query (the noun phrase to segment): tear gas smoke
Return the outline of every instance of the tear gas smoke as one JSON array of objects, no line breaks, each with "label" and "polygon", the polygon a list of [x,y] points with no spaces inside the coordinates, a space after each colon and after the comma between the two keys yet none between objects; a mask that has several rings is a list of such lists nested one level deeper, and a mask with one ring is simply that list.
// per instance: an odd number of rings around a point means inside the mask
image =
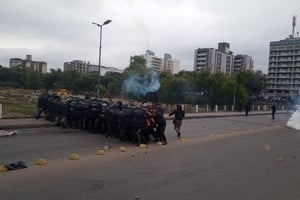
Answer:
[{"label": "tear gas smoke", "polygon": [[131,93],[135,95],[141,95],[145,96],[148,92],[154,92],[158,90],[159,90],[160,86],[159,78],[157,72],[153,71],[154,70],[150,70],[143,76],[140,74],[133,74],[126,78],[126,79],[123,83],[123,90],[124,90],[129,93]]},{"label": "tear gas smoke", "polygon": [[298,106],[296,106],[296,111],[292,114],[287,123],[287,126],[294,129],[299,130],[300,130],[300,107]]}]

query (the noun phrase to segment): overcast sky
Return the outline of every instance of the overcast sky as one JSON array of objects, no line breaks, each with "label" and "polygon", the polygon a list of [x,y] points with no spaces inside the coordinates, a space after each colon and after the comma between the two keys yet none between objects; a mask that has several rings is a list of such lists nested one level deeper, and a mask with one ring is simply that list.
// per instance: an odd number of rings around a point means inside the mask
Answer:
[{"label": "overcast sky", "polygon": [[164,53],[170,53],[173,58],[180,60],[180,70],[193,70],[194,49],[199,48],[217,48],[218,42],[228,42],[234,54],[245,54],[252,56],[256,70],[267,72],[269,42],[284,39],[292,33],[292,15],[299,15],[295,33],[300,30],[300,0],[294,0],[165,0],[1,0],[0,7],[0,64],[8,67],[10,58],[16,57],[25,59],[26,54],[31,54],[33,60],[47,62],[48,68],[63,68],[63,63],[74,60],[85,60],[98,65],[99,41],[99,28],[91,23],[94,22],[102,24],[107,19],[113,20],[110,24],[103,26],[102,43],[102,65],[114,67],[121,69],[128,67],[130,56],[144,54],[147,48],[153,50],[157,56],[163,57]]}]

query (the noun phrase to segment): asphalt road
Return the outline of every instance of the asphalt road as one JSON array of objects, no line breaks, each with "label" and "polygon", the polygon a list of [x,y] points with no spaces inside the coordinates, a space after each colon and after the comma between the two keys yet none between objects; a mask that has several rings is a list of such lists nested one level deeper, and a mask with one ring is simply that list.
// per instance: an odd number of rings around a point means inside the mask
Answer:
[{"label": "asphalt road", "polygon": [[[171,123],[167,127],[168,146],[161,146],[153,143],[148,145],[145,149],[122,143],[115,139],[106,138],[101,135],[92,135],[76,130],[63,130],[55,128],[23,129],[19,131],[19,135],[4,138],[0,138],[0,162],[6,163],[12,161],[25,160],[29,167],[25,169],[0,173],[0,199],[90,199],[181,199],[226,199],[230,200],[241,199],[286,199],[300,199],[300,175],[298,170],[300,162],[300,132],[289,128],[285,127],[288,116],[279,114],[276,119],[272,121],[269,116],[234,117],[185,120],[183,127],[183,135],[187,137],[187,142],[176,139]],[[105,145],[109,145],[109,149],[104,156],[96,156],[96,151]],[[46,158],[49,163],[44,166],[38,166],[33,163],[40,157]],[[76,161],[68,160],[69,153],[78,153],[80,159]],[[125,152],[119,152],[117,147],[124,145],[128,148]]]}]

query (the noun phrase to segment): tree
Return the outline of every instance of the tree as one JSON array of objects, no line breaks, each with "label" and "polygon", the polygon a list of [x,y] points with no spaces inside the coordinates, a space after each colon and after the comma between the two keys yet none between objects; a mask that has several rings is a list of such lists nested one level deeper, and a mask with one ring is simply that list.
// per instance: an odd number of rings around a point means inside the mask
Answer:
[{"label": "tree", "polygon": [[104,86],[97,84],[95,87],[95,91],[99,91],[99,94],[105,94],[106,92],[106,90]]},{"label": "tree", "polygon": [[205,104],[209,104],[209,93],[210,89],[211,74],[209,70],[205,69],[197,73],[195,80],[195,88],[197,96],[198,97],[197,100],[200,104],[205,103]]},{"label": "tree", "polygon": [[50,69],[50,73],[43,74],[42,76],[42,80],[43,86],[46,90],[55,89],[62,89],[63,86],[62,86],[64,74],[63,73],[60,69],[54,70],[56,69]]},{"label": "tree", "polygon": [[174,76],[171,78],[165,79],[167,78],[165,78],[159,91],[159,95],[161,100],[167,103],[175,104],[179,104],[185,103],[185,99],[188,95],[187,96],[188,86],[188,81],[179,75],[178,76]]},{"label": "tree", "polygon": [[124,70],[124,75],[125,77],[131,74],[139,74],[144,75],[146,72],[147,71],[146,62],[145,58],[142,56],[135,55],[130,58],[130,63],[129,67]]},{"label": "tree", "polygon": [[146,99],[148,93],[154,93],[159,90],[160,86],[159,77],[158,73],[154,70],[146,67],[146,60],[141,56],[135,56],[131,57],[131,62],[128,68],[125,69],[124,74],[124,81],[122,85],[122,90],[128,97],[136,99]]},{"label": "tree", "polygon": [[258,73],[253,72],[248,70],[243,70],[234,74],[234,75],[236,78],[238,85],[245,87],[247,90],[248,96],[257,95],[260,93],[263,88],[265,88],[266,80],[263,76]]},{"label": "tree", "polygon": [[224,102],[225,93],[224,91],[225,87],[224,82],[225,84],[227,76],[223,73],[215,73],[217,74],[212,74],[210,77],[210,85],[208,95],[209,93],[208,99],[209,97],[209,102],[212,110],[215,105],[223,105],[227,102]]},{"label": "tree", "polygon": [[26,78],[27,70],[25,66],[19,65],[21,66],[17,66],[10,69],[11,70],[10,77],[11,86],[15,87],[16,88],[24,88],[26,85]]},{"label": "tree", "polygon": [[11,70],[8,68],[6,68],[2,66],[0,66],[0,85],[3,86],[10,86],[11,82],[12,82],[11,77]]},{"label": "tree", "polygon": [[106,89],[107,94],[109,97],[118,96],[120,95],[123,81],[123,76],[121,73],[113,72],[109,72],[105,74],[106,75],[102,77],[100,82]]},{"label": "tree", "polygon": [[36,71],[30,70],[30,68],[27,72],[26,81],[27,88],[32,89],[33,89],[35,93],[37,88],[38,89],[39,88],[41,84],[40,83],[39,73]]}]

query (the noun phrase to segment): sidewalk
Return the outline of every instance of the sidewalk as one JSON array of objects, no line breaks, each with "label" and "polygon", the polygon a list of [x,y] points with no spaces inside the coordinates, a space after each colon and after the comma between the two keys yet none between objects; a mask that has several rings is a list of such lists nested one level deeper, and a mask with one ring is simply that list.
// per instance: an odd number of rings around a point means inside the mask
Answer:
[{"label": "sidewalk", "polygon": [[[5,130],[20,129],[29,128],[50,127],[54,127],[55,123],[47,121],[43,119],[27,118],[14,118],[10,119],[0,119],[0,130]],[[203,113],[186,113],[185,119],[192,119],[209,118],[228,117],[239,116],[243,116],[246,114],[243,112],[207,112]],[[251,111],[253,112],[249,112],[249,116],[256,115],[271,115],[271,111]],[[165,116],[166,120],[171,120],[175,117],[173,116],[168,116],[166,113]],[[286,114],[286,111],[277,111],[276,114]]]}]

